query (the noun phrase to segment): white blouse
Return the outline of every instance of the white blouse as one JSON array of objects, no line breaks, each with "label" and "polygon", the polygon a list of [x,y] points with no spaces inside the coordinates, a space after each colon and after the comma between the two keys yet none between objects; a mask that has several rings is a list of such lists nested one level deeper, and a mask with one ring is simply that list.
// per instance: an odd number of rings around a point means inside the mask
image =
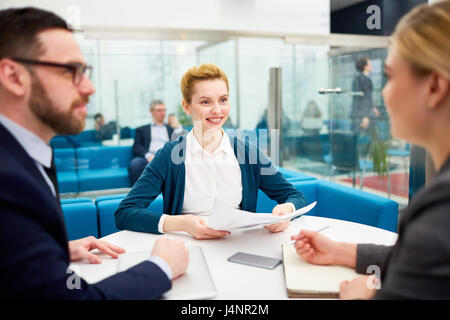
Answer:
[{"label": "white blouse", "polygon": [[[182,214],[208,215],[213,207],[215,199],[224,202],[238,209],[242,199],[242,188],[241,171],[228,136],[222,129],[222,139],[220,145],[211,155],[204,150],[191,130],[187,135],[186,139],[185,176],[185,187],[184,200],[182,210]],[[167,215],[163,214],[158,225],[158,231],[163,233],[163,229],[164,221]]]}]

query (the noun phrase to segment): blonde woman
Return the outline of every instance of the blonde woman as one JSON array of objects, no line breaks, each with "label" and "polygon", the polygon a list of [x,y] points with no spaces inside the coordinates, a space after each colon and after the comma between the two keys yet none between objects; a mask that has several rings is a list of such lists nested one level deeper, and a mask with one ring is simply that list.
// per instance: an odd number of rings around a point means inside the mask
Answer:
[{"label": "blonde woman", "polygon": [[450,299],[450,116],[450,1],[444,1],[431,5],[424,4],[414,9],[400,21],[393,35],[385,68],[388,81],[382,92],[392,124],[391,129],[393,136],[425,147],[430,154],[436,167],[440,170],[433,180],[426,188],[419,191],[411,201],[400,222],[397,243],[393,247],[364,244],[337,243],[315,232],[304,231],[293,237],[298,254],[306,261],[315,264],[334,264],[352,267],[361,273],[366,273],[370,266],[378,266],[381,270],[381,282],[375,283],[366,275],[341,284],[340,297],[346,299]]},{"label": "blonde woman", "polygon": [[[257,196],[259,188],[280,204],[273,208],[272,214],[281,215],[290,213],[306,204],[304,197],[277,171],[266,156],[250,143],[229,136],[222,128],[230,113],[228,77],[217,65],[207,63],[190,69],[184,75],[181,81],[181,89],[183,97],[182,105],[185,112],[192,116],[194,127],[186,136],[180,136],[178,140],[167,143],[147,166],[142,175],[127,196],[121,203],[115,215],[116,224],[119,229],[155,233],[162,233],[176,231],[185,231],[197,239],[219,238],[228,235],[229,231],[215,230],[207,227],[202,215],[208,214],[212,209],[216,201],[225,202],[233,207],[252,212],[256,211]],[[163,214],[146,211],[147,206],[162,192],[164,201]],[[279,232],[284,230],[290,225],[288,220],[265,227],[272,232]]]}]

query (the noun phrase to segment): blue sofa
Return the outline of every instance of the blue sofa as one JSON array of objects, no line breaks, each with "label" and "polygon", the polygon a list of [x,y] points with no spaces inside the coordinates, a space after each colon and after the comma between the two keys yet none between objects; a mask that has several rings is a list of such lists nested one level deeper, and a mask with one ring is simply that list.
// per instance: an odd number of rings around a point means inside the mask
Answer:
[{"label": "blue sofa", "polygon": [[101,146],[102,142],[97,140],[95,130],[86,130],[76,135],[58,135],[50,140],[50,144],[53,149],[62,148],[77,148],[82,147]]},{"label": "blue sofa", "polygon": [[76,203],[88,202],[92,202],[94,201],[90,198],[84,197],[80,197],[82,198],[71,198],[61,199],[60,201],[61,205]]},{"label": "blue sofa", "polygon": [[115,194],[102,196],[96,198],[95,201],[96,206],[99,202],[109,200],[122,199],[126,197],[127,193],[123,193],[119,194]]},{"label": "blue sofa", "polygon": [[[394,201],[358,190],[321,180],[292,181],[295,187],[304,194],[309,204],[318,200],[317,206],[307,214],[309,215],[339,219],[368,225],[394,232],[397,230],[398,206]],[[95,202],[81,198],[74,203],[69,203],[69,200],[61,201],[70,240],[76,239],[90,235],[102,237],[118,231],[115,225],[114,214],[125,194],[97,198]],[[257,212],[271,212],[276,203],[260,191],[258,197]],[[160,212],[164,209],[162,195],[159,195],[146,210]]]},{"label": "blue sofa", "polygon": [[100,147],[72,148],[66,148],[54,149],[58,183],[60,193],[77,193],[83,191],[87,191],[105,189],[126,188],[131,186],[127,169],[132,157],[132,153],[131,146],[119,146],[115,147],[105,146],[98,146]]},{"label": "blue sofa", "polygon": [[62,203],[62,208],[63,212],[69,241],[82,238],[89,236],[99,237],[98,229],[98,219],[97,210],[92,200],[88,201],[71,203]]},{"label": "blue sofa", "polygon": [[[338,219],[359,223],[376,227],[390,231],[397,232],[398,214],[398,204],[392,200],[365,192],[360,190],[340,185],[323,180],[311,180],[307,181],[290,181],[298,190],[303,193],[309,204],[317,200],[317,206],[307,214],[309,215]],[[271,212],[271,208],[275,207],[276,203],[260,191],[258,197],[257,212]]]},{"label": "blue sofa", "polygon": [[[75,135],[58,135],[50,140],[50,144],[53,149],[64,148],[77,148],[84,147],[101,146],[103,142],[98,140],[95,130],[85,130],[79,134]],[[134,138],[135,128],[125,127],[121,128],[121,139],[127,139]]]},{"label": "blue sofa", "polygon": [[[97,209],[99,228],[99,232],[101,238],[109,234],[120,231],[116,227],[114,214],[117,209],[119,204],[123,199],[124,197],[120,198],[112,199],[109,200],[97,201]],[[163,199],[161,193],[150,205],[147,209],[149,211],[158,212],[162,212],[163,208]]]},{"label": "blue sofa", "polygon": [[[292,181],[296,189],[302,192],[309,203],[316,201],[318,202],[315,208],[308,213],[309,215],[332,218],[364,224],[384,229],[389,231],[396,232],[397,228],[398,212],[398,204],[394,201],[358,190],[321,180]],[[97,201],[97,211],[99,219],[100,237],[119,231],[115,226],[114,213],[123,198],[118,198]],[[259,191],[257,207],[257,212],[271,212],[276,203],[265,195],[262,191]],[[159,195],[147,209],[151,211],[161,212],[163,207],[163,202],[162,195]]]},{"label": "blue sofa", "polygon": [[80,148],[76,149],[78,164],[79,191],[86,191],[104,189],[131,187],[128,171],[128,166],[132,157],[132,146],[126,146],[108,147],[103,146],[97,147]]},{"label": "blue sofa", "polygon": [[[85,191],[131,187],[131,183],[129,179],[128,166],[132,158],[132,146],[97,146],[99,147],[67,148],[54,149],[59,189],[60,193],[77,193]],[[314,180],[314,177],[295,171],[282,168],[278,168],[281,173],[290,181],[295,181]]]},{"label": "blue sofa", "polygon": [[57,176],[58,188],[60,193],[74,192],[78,192],[78,176],[77,174],[75,149],[71,148],[61,148],[59,149],[54,149],[55,166],[57,171]]}]

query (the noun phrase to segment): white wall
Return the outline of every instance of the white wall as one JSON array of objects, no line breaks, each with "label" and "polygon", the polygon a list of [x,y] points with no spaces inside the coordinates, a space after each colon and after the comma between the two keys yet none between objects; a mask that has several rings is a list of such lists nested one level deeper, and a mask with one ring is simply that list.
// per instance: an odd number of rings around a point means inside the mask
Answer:
[{"label": "white wall", "polygon": [[147,28],[211,30],[279,33],[296,34],[329,34],[329,0],[187,0],[94,0],[1,0],[0,8],[24,6],[36,6],[55,12],[74,24],[80,24],[83,29],[122,28]]},{"label": "white wall", "polygon": [[[329,0],[119,0],[0,0],[0,9],[8,7],[35,6],[55,12],[73,24],[79,24],[82,30],[111,31],[129,30],[144,31],[154,29],[187,29],[219,31],[250,32],[262,34],[329,34]],[[230,80],[230,97],[233,106],[237,106],[237,81],[235,51],[236,40],[232,39],[211,46],[197,53],[196,49],[203,41],[160,41],[156,39],[139,41],[123,38],[119,40],[97,39],[85,39],[82,34],[76,34],[87,62],[94,65],[94,83],[98,91],[92,98],[89,107],[89,116],[102,111],[108,121],[116,117],[115,104],[114,80],[118,80],[118,100],[120,122],[125,125],[136,126],[149,122],[148,103],[156,98],[165,100],[169,112],[174,112],[181,99],[179,80],[184,72],[193,65],[208,61],[216,63],[226,71]],[[316,87],[325,87],[328,80],[326,51],[329,47],[298,46],[296,68],[293,64],[293,46],[287,44],[280,38],[238,38],[240,123],[242,128],[254,128],[267,106],[269,67],[282,67],[285,111],[291,119],[295,120],[305,106],[308,98],[316,95]],[[320,55],[304,62],[303,55],[311,51]],[[237,108],[233,107],[230,115],[235,124],[237,119]],[[178,53],[179,46],[186,46],[186,52]],[[294,78],[295,67],[298,75]],[[303,76],[301,72],[309,74]]]}]

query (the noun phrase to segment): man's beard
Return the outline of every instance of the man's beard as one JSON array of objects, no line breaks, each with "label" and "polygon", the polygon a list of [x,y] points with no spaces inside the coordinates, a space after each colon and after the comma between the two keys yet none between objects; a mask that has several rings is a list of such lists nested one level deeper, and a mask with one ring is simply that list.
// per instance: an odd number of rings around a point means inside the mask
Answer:
[{"label": "man's beard", "polygon": [[89,100],[89,97],[82,97],[72,102],[70,109],[66,111],[61,111],[56,108],[49,98],[46,91],[37,77],[33,75],[32,77],[31,92],[29,103],[32,113],[43,123],[54,130],[58,134],[77,134],[83,131],[85,124],[85,117],[77,118],[74,113],[76,105],[87,104]]}]

